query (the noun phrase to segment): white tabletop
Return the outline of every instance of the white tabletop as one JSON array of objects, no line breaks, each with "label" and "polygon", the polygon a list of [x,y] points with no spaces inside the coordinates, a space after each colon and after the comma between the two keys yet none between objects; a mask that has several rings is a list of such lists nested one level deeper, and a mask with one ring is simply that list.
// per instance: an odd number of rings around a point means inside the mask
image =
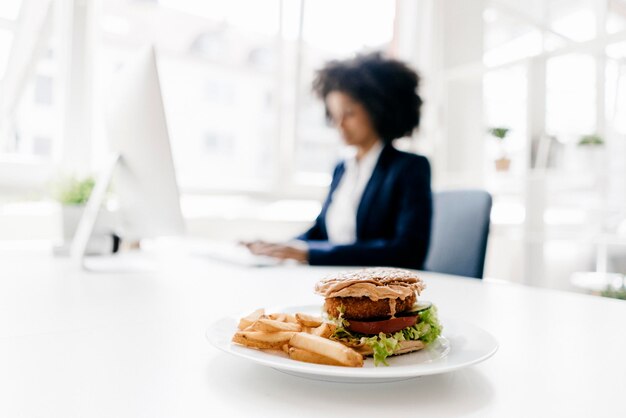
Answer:
[{"label": "white tabletop", "polygon": [[427,274],[423,275],[428,287],[423,295],[437,304],[441,315],[466,320],[492,333],[501,344],[497,354],[485,362],[456,372],[385,384],[338,384],[297,378],[223,353],[208,344],[203,333],[210,324],[221,317],[260,307],[322,303],[312,290],[315,281],[336,268],[287,267],[269,268],[242,268],[195,258],[163,257],[159,273],[127,274],[88,274],[75,269],[68,261],[41,255],[3,253],[0,257],[0,417],[196,417],[223,416],[254,417],[360,417],[405,416],[444,417],[617,417],[625,414],[623,398],[626,388],[626,302],[507,284]]}]

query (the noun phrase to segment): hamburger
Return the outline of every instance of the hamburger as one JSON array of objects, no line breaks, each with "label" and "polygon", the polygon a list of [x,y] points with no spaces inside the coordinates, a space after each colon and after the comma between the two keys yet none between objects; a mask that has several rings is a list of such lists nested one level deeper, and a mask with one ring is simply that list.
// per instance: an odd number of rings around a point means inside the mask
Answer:
[{"label": "hamburger", "polygon": [[425,288],[423,281],[412,271],[392,268],[370,268],[356,271],[335,274],[327,277],[316,284],[315,292],[325,298],[324,310],[329,320],[337,326],[331,338],[341,342],[366,356],[373,356],[376,365],[383,364],[387,365],[387,357],[420,350],[438,338],[442,328],[438,321],[436,307],[429,302],[418,301],[418,297]]}]

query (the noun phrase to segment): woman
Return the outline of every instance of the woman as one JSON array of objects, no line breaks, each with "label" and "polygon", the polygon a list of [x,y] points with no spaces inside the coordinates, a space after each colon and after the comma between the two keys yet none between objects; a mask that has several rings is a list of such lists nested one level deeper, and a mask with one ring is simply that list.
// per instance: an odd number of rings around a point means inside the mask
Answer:
[{"label": "woman", "polygon": [[313,90],[325,103],[327,117],[338,130],[345,143],[355,149],[355,155],[338,164],[334,171],[329,193],[313,226],[293,243],[250,242],[246,244],[252,253],[318,265],[370,265],[421,268],[428,248],[431,218],[430,165],[425,157],[399,151],[391,145],[394,139],[410,135],[419,124],[421,99],[417,93],[419,76],[402,62],[384,58],[379,54],[370,54],[343,61],[332,61],[319,71],[313,83]]}]

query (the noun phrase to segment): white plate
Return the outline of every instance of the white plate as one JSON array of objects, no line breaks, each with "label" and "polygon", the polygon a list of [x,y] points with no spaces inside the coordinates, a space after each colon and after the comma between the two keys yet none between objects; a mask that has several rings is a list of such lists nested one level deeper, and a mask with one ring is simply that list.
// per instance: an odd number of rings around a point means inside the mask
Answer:
[{"label": "white plate", "polygon": [[[444,327],[442,336],[422,350],[413,353],[387,358],[389,366],[374,366],[373,359],[367,358],[362,368],[353,368],[312,364],[292,360],[280,352],[265,352],[231,343],[232,336],[236,332],[239,320],[244,314],[238,317],[225,317],[212,324],[206,331],[207,338],[212,345],[226,352],[278,370],[285,373],[318,380],[349,383],[369,383],[395,381],[409,379],[421,376],[444,373],[460,369],[483,361],[494,355],[498,348],[498,343],[492,335],[480,328],[465,322],[443,317],[439,319]],[[271,309],[266,312],[282,312],[291,313],[302,312],[316,315],[320,314],[320,305],[290,307]]]}]

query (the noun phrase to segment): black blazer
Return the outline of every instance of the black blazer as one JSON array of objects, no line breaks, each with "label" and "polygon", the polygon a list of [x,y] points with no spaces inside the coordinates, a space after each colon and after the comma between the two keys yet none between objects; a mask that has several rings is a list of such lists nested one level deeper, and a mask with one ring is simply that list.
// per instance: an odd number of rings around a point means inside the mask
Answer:
[{"label": "black blazer", "polygon": [[344,163],[338,164],[334,171],[329,193],[313,226],[307,232],[296,238],[306,241],[309,246],[309,264],[316,265],[391,266],[421,269],[429,244],[432,208],[432,202],[430,184],[430,165],[425,157],[400,151],[387,144],[383,149],[370,179],[365,188],[357,211],[356,228],[356,240],[355,244],[335,245],[328,241],[325,219],[328,207],[345,170]]}]

